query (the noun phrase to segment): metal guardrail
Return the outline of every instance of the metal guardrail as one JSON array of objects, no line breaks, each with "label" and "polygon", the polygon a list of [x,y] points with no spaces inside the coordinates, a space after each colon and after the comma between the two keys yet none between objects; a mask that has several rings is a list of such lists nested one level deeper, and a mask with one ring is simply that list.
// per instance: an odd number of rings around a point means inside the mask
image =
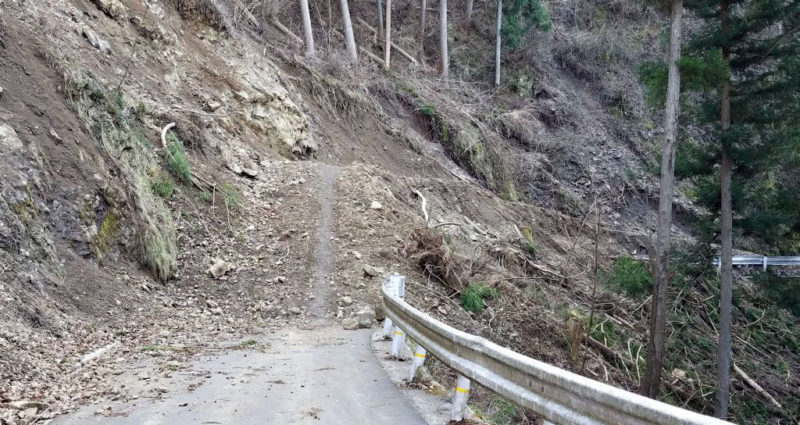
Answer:
[{"label": "metal guardrail", "polygon": [[[737,266],[762,266],[763,270],[766,271],[768,266],[795,266],[800,267],[800,256],[774,256],[772,257],[756,255],[737,255],[732,257],[732,265]],[[712,261],[715,266],[720,266],[720,258],[716,258]]]},{"label": "metal guardrail", "polygon": [[383,284],[383,302],[388,319],[384,324],[384,334],[393,333],[392,354],[396,356],[406,333],[418,344],[411,367],[411,378],[428,351],[459,374],[454,395],[453,420],[462,420],[471,380],[507,399],[542,416],[547,423],[562,425],[721,425],[730,423],[651,399],[602,383],[527,357],[491,342],[484,338],[463,332],[436,320],[403,301],[405,277],[395,275],[389,277]]}]

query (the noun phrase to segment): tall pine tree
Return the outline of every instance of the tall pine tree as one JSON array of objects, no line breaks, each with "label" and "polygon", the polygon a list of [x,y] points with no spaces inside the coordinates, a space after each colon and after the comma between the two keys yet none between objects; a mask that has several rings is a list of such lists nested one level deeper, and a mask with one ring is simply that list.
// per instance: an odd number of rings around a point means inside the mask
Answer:
[{"label": "tall pine tree", "polygon": [[[679,153],[678,172],[697,180],[698,199],[711,211],[719,211],[721,251],[720,315],[718,355],[718,388],[715,412],[719,418],[728,415],[730,362],[732,354],[731,339],[732,307],[732,252],[734,211],[737,218],[737,228],[743,232],[756,232],[770,226],[780,227],[779,239],[792,245],[791,239],[797,238],[800,224],[795,205],[782,204],[781,193],[798,189],[786,185],[792,182],[785,169],[794,167],[800,131],[800,70],[798,66],[800,54],[800,2],[792,0],[687,0],[685,5],[705,21],[705,27],[688,42],[688,57],[684,63],[684,80],[695,80],[688,86],[700,93],[700,103],[689,111],[694,119],[709,131],[707,142]],[[761,192],[765,185],[773,190]],[[768,217],[776,219],[776,223],[769,223]]]}]

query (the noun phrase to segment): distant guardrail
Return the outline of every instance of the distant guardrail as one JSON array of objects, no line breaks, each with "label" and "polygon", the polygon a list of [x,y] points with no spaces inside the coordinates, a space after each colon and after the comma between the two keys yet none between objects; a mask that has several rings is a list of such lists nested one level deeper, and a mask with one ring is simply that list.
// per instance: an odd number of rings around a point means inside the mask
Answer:
[{"label": "distant guardrail", "polygon": [[[737,255],[732,257],[732,264],[735,266],[761,266],[765,272],[769,266],[796,266],[800,267],[800,256],[772,256],[774,257],[755,255]],[[716,258],[712,261],[715,266],[720,266],[720,258]]]},{"label": "distant guardrail", "polygon": [[463,419],[471,381],[478,383],[514,403],[531,410],[545,419],[545,424],[578,425],[730,425],[731,423],[641,396],[576,374],[525,356],[491,342],[484,338],[467,333],[440,322],[412,306],[404,300],[405,280],[404,276],[392,275],[385,281],[382,288],[384,305],[387,316],[384,326],[384,335],[392,334],[392,355],[396,357],[407,333],[417,344],[411,364],[410,377],[414,376],[417,368],[422,365],[428,352],[458,373],[454,395],[452,420],[459,421]]},{"label": "distant guardrail", "polygon": [[[786,267],[791,266],[800,267],[800,256],[774,256],[750,255],[736,255],[732,257],[732,266],[761,266],[765,272],[769,266],[781,266]],[[634,256],[635,259],[643,261],[649,261],[649,256],[639,254]],[[717,257],[712,260],[713,266],[720,266],[720,258]]]}]

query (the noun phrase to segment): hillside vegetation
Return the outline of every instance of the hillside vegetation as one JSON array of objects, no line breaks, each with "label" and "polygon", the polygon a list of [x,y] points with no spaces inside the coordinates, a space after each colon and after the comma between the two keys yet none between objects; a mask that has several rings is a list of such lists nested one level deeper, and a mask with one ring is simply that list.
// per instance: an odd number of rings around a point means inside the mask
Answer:
[{"label": "hillside vegetation", "polygon": [[[652,5],[626,0],[541,0],[540,23],[503,50],[501,84],[494,87],[495,2],[476,2],[468,20],[465,2],[449,4],[449,78],[438,76],[439,49],[438,1],[429,1],[423,48],[419,50],[419,2],[401,1],[393,4],[392,41],[418,63],[393,50],[391,69],[382,70],[383,41],[378,34],[375,1],[355,0],[349,4],[360,61],[349,62],[338,6],[329,1],[310,1],[316,53],[305,56],[302,20],[297,2],[258,0],[16,0],[0,3],[0,326],[0,380],[0,423],[37,423],[18,402],[36,402],[34,416],[45,420],[101,399],[133,397],[111,379],[137,361],[149,360],[162,365],[226,347],[231,338],[310,322],[316,308],[337,320],[365,305],[379,306],[381,278],[391,271],[408,276],[408,300],[439,319],[543,361],[636,392],[644,372],[653,276],[650,262],[658,199],[658,158],[663,131],[661,111],[647,104],[640,66],[663,59],[667,24],[663,11]],[[719,280],[713,261],[716,247],[695,183],[683,181],[676,192],[666,360],[660,400],[712,415],[714,406]],[[757,392],[741,373],[732,375],[730,420],[745,424],[788,424],[800,421],[800,331],[796,277],[738,269],[735,277],[733,343],[735,366],[763,388]],[[488,423],[538,423],[534,416],[479,388],[470,402]],[[324,185],[335,187],[330,254],[336,273],[316,277],[318,235],[326,219],[318,212]],[[740,249],[768,250],[770,240],[739,232],[734,245]],[[84,355],[114,343],[111,356],[84,363]],[[328,283],[328,298],[314,300],[315,281]],[[439,380],[454,379],[433,360],[429,366]],[[687,125],[688,138],[702,140],[702,128]],[[688,15],[690,32],[700,25],[700,17]]]}]

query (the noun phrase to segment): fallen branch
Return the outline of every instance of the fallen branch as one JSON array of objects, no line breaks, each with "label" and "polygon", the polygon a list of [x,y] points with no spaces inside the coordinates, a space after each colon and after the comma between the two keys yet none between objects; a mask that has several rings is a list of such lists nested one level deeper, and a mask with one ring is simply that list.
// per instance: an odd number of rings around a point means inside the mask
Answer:
[{"label": "fallen branch", "polygon": [[166,137],[166,133],[172,128],[176,126],[176,122],[172,122],[168,124],[161,130],[161,138],[162,146],[165,150],[167,148]]},{"label": "fallen branch", "polygon": [[420,191],[416,189],[412,189],[415,194],[421,199],[421,208],[424,218],[426,226],[427,228],[429,225],[429,216],[427,210],[427,201],[426,199]]},{"label": "fallen branch", "polygon": [[[411,55],[405,51],[393,42],[391,42],[391,47],[405,57],[411,62],[416,65],[418,65],[418,61]],[[366,27],[375,34],[377,34],[377,30],[361,18],[356,16],[357,21]]]},{"label": "fallen branch", "polygon": [[770,394],[754,380],[751,378],[741,369],[733,362],[733,368],[736,373],[750,386],[757,392],[767,399],[775,406],[780,410],[783,406]]},{"label": "fallen branch", "polygon": [[120,345],[120,341],[116,341],[112,343],[98,349],[84,356],[80,361],[81,364],[84,364],[98,358],[104,354],[108,351]]},{"label": "fallen branch", "polygon": [[270,22],[278,29],[282,32],[294,39],[297,43],[302,44],[304,44],[304,40],[295,34],[281,23],[277,18],[275,18]]},{"label": "fallen branch", "polygon": [[441,226],[452,225],[461,227],[462,225],[462,224],[455,222],[442,222],[429,227],[434,228],[436,228]]}]

